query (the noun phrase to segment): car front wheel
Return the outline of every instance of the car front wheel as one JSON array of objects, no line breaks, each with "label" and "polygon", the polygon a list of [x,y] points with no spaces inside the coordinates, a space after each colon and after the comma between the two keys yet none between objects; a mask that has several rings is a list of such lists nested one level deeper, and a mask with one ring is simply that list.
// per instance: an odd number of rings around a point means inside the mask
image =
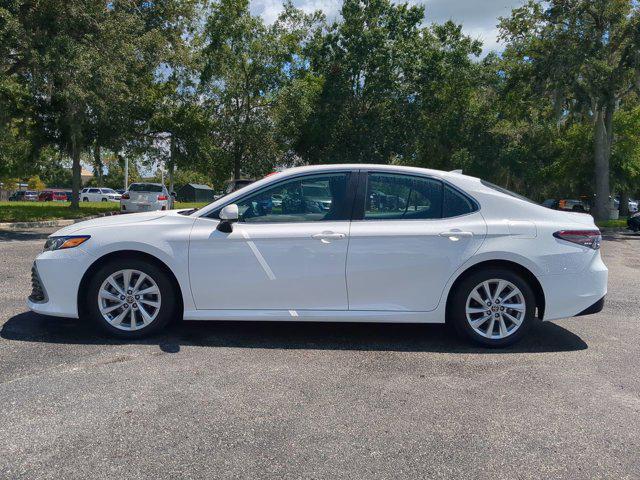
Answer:
[{"label": "car front wheel", "polygon": [[91,279],[87,294],[87,311],[92,321],[100,328],[110,334],[123,338],[139,338],[153,333],[161,329],[168,323],[175,311],[175,294],[174,289],[165,272],[154,264],[137,259],[124,259],[107,263]]},{"label": "car front wheel", "polygon": [[509,270],[497,268],[477,271],[462,280],[454,291],[449,303],[448,320],[453,322],[459,334],[481,345],[491,347],[503,347],[513,344],[522,338],[530,326],[535,312],[535,296],[530,286],[521,276]]}]

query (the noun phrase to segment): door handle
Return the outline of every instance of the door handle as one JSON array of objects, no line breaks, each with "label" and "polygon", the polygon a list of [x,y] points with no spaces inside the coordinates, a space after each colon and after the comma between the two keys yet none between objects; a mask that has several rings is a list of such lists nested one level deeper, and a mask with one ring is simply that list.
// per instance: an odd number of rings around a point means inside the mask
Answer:
[{"label": "door handle", "polygon": [[473,237],[473,233],[468,231],[446,231],[440,233],[439,236],[443,237],[447,237],[453,241],[457,241],[461,238],[468,238]]},{"label": "door handle", "polygon": [[328,243],[329,240],[335,240],[342,239],[346,237],[346,235],[342,233],[331,232],[327,231],[327,232],[318,233],[311,236],[314,239],[320,240],[324,243]]}]

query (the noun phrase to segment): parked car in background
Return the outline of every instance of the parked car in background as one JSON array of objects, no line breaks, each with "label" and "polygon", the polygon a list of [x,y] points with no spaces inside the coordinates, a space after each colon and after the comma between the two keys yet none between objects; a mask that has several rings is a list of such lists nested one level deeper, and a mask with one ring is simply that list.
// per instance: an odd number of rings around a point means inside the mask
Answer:
[{"label": "parked car in background", "polygon": [[9,197],[9,201],[38,201],[38,191],[25,190],[27,191],[16,191]]},{"label": "parked car in background", "polygon": [[[358,164],[297,167],[263,179],[202,208],[114,216],[85,221],[61,229],[48,238],[43,252],[34,260],[29,308],[41,314],[86,319],[110,334],[129,339],[155,333],[176,317],[192,320],[331,321],[417,323],[452,323],[463,337],[486,346],[505,347],[524,337],[536,318],[544,321],[599,312],[603,307],[608,275],[600,254],[601,234],[590,215],[550,210],[493,184],[462,174],[408,167]],[[167,192],[160,184],[133,184],[128,195],[150,196],[149,203]],[[382,202],[370,202],[368,192],[380,192],[396,198]],[[296,199],[294,211],[284,212],[286,198]],[[282,195],[282,208],[273,207],[273,195]],[[536,330],[536,343],[546,343]]]},{"label": "parked car in background", "polygon": [[129,213],[138,212],[164,210],[170,210],[173,206],[173,197],[164,185],[159,183],[135,183],[130,185],[129,189],[121,196],[120,203],[120,211]]},{"label": "parked car in background", "polygon": [[550,208],[556,210],[571,211],[576,212],[589,212],[590,208],[587,202],[577,199],[547,199],[541,204],[545,207]]},{"label": "parked car in background", "polygon": [[[629,199],[628,202],[628,209],[629,213],[634,213],[638,212],[638,201],[636,200]],[[620,201],[619,197],[614,199],[614,207],[619,210],[620,208]]]},{"label": "parked car in background", "polygon": [[636,232],[640,231],[640,212],[636,212],[631,214],[627,221],[627,224],[628,228],[634,232]]},{"label": "parked car in background", "polygon": [[115,190],[108,188],[83,188],[80,193],[80,200],[84,202],[96,202],[119,201],[121,197]]},{"label": "parked car in background", "polygon": [[67,196],[65,192],[56,190],[46,190],[41,192],[38,196],[38,201],[67,201]]}]

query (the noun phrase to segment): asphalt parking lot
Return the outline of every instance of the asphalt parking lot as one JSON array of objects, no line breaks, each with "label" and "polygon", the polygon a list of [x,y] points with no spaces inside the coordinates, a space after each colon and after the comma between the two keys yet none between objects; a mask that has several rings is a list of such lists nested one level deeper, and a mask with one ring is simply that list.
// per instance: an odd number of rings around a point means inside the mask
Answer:
[{"label": "asphalt parking lot", "polygon": [[609,294],[603,313],[535,325],[528,339],[503,352],[474,348],[458,340],[445,326],[409,325],[257,323],[186,323],[172,325],[162,336],[134,342],[122,342],[102,337],[78,320],[43,317],[27,312],[23,301],[30,291],[30,265],[49,231],[0,233],[0,478],[405,478],[640,478],[640,236],[609,235],[603,243],[603,254],[610,271]]}]

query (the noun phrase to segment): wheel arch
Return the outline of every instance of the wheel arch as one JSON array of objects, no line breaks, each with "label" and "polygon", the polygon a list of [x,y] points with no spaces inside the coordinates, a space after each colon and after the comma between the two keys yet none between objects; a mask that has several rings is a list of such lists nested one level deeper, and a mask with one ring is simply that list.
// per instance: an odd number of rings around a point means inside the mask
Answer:
[{"label": "wheel arch", "polygon": [[546,302],[543,288],[537,277],[526,267],[514,261],[501,259],[487,260],[474,264],[459,274],[449,289],[447,297],[445,317],[448,313],[450,300],[459,284],[469,275],[483,269],[490,268],[503,268],[519,274],[525,279],[532,289],[534,293],[536,302],[536,315],[539,319],[543,319],[544,315]]},{"label": "wheel arch", "polygon": [[86,310],[86,302],[84,301],[83,292],[86,292],[91,277],[104,265],[114,259],[132,258],[144,260],[155,265],[166,273],[175,290],[178,294],[176,304],[177,313],[182,316],[184,309],[184,295],[177,279],[172,270],[161,260],[157,257],[151,254],[137,250],[117,250],[108,253],[100,257],[93,262],[85,272],[79,284],[77,295],[77,305],[79,316],[82,316]]}]

